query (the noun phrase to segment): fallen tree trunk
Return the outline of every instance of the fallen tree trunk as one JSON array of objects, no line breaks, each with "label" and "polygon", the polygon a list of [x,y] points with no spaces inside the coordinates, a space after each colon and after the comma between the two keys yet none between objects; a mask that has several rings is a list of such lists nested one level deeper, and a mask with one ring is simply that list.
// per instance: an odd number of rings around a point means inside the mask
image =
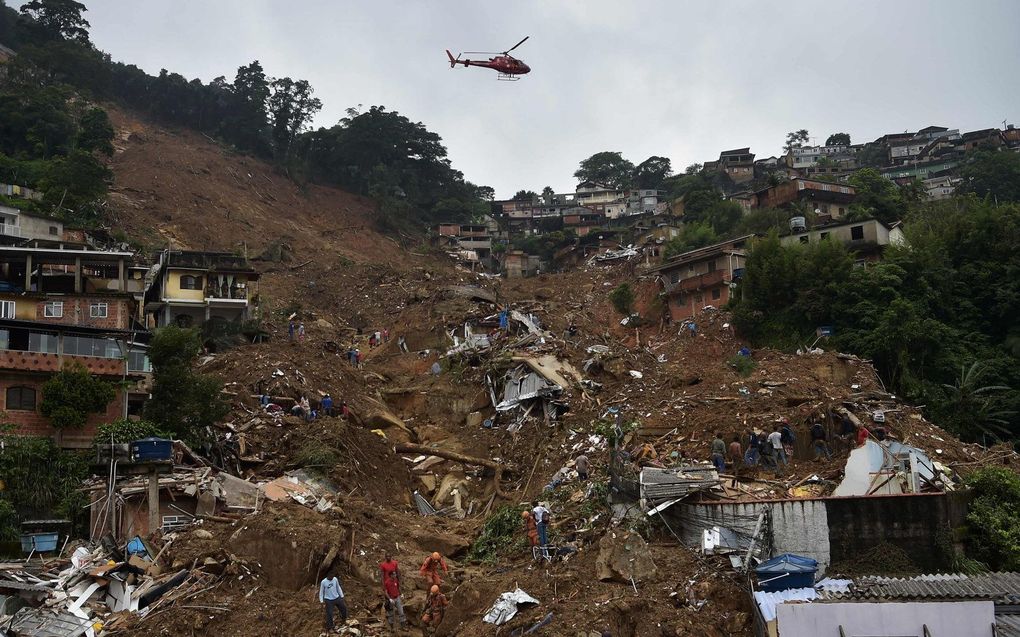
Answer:
[{"label": "fallen tree trunk", "polygon": [[416,454],[431,455],[466,464],[485,467],[493,470],[495,474],[494,480],[495,494],[504,499],[509,499],[508,495],[502,491],[500,484],[503,470],[502,466],[498,463],[488,459],[474,457],[454,452],[411,443],[399,443],[394,447],[397,454]]}]

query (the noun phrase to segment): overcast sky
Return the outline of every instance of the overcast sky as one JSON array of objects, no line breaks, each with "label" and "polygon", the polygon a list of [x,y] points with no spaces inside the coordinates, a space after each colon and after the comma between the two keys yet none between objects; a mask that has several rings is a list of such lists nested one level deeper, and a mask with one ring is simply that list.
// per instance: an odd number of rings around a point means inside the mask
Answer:
[{"label": "overcast sky", "polygon": [[[155,75],[162,68],[207,81],[222,74],[231,80],[238,67],[258,58],[269,75],[308,79],[325,105],[315,124],[332,126],[349,106],[381,104],[424,124],[443,138],[453,163],[471,181],[496,187],[497,197],[508,197],[519,188],[572,191],[578,162],[596,152],[615,149],[636,164],[652,155],[669,156],[675,169],[716,158],[721,150],[749,146],[760,158],[779,153],[786,131],[805,127],[819,144],[832,132],[847,131],[855,142],[929,125],[976,129],[1020,122],[1020,0],[803,2],[536,0],[505,2],[462,2],[299,0],[85,0],[94,43],[118,60],[133,63]],[[515,52],[533,71],[518,82],[499,82],[493,70],[449,67],[444,52],[503,50],[527,35],[532,38]]]}]

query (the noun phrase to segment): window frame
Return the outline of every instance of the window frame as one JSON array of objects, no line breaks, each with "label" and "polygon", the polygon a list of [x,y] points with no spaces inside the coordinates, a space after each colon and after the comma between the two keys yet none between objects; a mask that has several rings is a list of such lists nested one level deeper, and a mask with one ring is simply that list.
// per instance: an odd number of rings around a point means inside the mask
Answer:
[{"label": "window frame", "polygon": [[[89,312],[90,318],[99,318],[104,319],[109,318],[109,303],[101,301],[90,302],[90,307]],[[97,307],[102,309],[102,314],[96,314]]]},{"label": "window frame", "polygon": [[[191,291],[196,290],[201,291],[203,288],[203,277],[200,275],[192,275],[182,275],[179,280],[179,288],[182,290],[187,290]],[[187,286],[185,284],[186,280],[190,282]]]},{"label": "window frame", "polygon": [[[38,393],[35,388],[23,385],[15,385],[7,388],[5,392],[5,403],[4,408],[8,411],[26,411],[33,412],[37,411],[38,403]],[[25,392],[31,392],[31,408],[25,408]],[[16,406],[12,406],[11,396],[13,391],[18,391]]]},{"label": "window frame", "polygon": [[[853,226],[850,228],[851,234],[851,241],[864,241],[864,225],[859,225],[857,226]],[[860,236],[854,236],[858,234]]]},{"label": "window frame", "polygon": [[[6,300],[2,300],[0,303],[0,318],[5,319],[16,319],[16,301]],[[10,313],[7,312],[7,308],[10,308]]]},{"label": "window frame", "polygon": [[43,314],[43,318],[63,318],[63,301],[47,301],[44,303]]}]

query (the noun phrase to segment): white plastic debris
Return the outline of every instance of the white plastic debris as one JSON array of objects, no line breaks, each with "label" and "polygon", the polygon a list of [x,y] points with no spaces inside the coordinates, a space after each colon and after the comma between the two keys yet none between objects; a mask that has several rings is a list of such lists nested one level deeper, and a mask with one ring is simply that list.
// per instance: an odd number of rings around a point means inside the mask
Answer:
[{"label": "white plastic debris", "polygon": [[629,373],[632,377],[636,379],[639,379],[643,378],[643,373],[639,371],[635,370],[630,370]]},{"label": "white plastic debris", "polygon": [[518,587],[513,592],[503,592],[483,617],[484,622],[497,625],[502,625],[514,617],[517,613],[519,604],[537,604],[541,603]]}]

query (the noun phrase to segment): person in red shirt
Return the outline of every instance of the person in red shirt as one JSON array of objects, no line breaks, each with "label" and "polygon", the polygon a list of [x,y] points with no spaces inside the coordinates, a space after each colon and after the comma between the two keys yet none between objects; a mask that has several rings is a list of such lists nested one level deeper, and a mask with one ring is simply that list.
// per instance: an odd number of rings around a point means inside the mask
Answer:
[{"label": "person in red shirt", "polygon": [[870,435],[870,431],[862,424],[858,427],[857,436],[857,447],[864,445]]},{"label": "person in red shirt", "polygon": [[439,573],[440,568],[448,576],[448,567],[439,552],[434,552],[425,559],[419,571],[421,576],[432,585],[439,586],[443,583]]},{"label": "person in red shirt", "polygon": [[400,590],[400,574],[397,561],[387,552],[384,560],[380,565],[384,593],[386,597],[387,624],[391,629],[395,629],[397,616],[399,618],[401,629],[406,631],[407,625]]}]

